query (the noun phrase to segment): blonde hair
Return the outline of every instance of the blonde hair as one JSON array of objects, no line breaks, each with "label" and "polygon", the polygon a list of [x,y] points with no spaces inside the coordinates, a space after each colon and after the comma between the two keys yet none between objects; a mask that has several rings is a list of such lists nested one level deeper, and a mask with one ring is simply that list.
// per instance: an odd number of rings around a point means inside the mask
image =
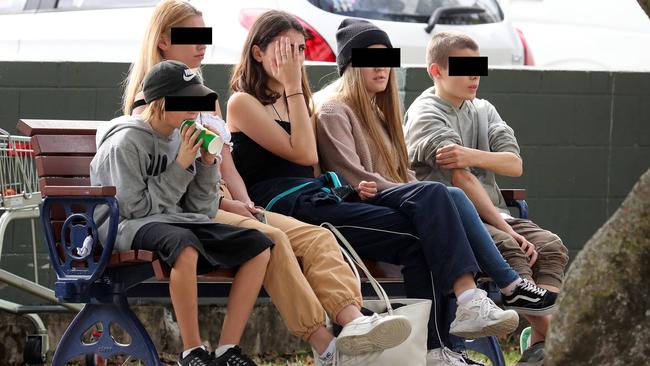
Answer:
[{"label": "blonde hair", "polygon": [[[333,82],[333,90],[329,89],[329,94],[326,98],[337,100],[346,104],[356,113],[362,125],[366,130],[371,140],[379,151],[379,158],[383,160],[388,169],[387,173],[390,180],[397,183],[408,183],[408,156],[403,134],[401,113],[395,69],[391,68],[386,89],[376,94],[373,100],[366,90],[360,68],[348,67],[344,72],[341,78]],[[384,140],[380,131],[384,127],[395,150],[389,149]],[[396,154],[397,159],[392,155]]]},{"label": "blonde hair", "polygon": [[146,121],[162,121],[165,117],[165,98],[160,98],[151,102],[146,105],[144,111],[139,115]]},{"label": "blonde hair", "polygon": [[468,35],[460,32],[452,31],[446,31],[435,34],[430,40],[427,46],[426,53],[426,57],[427,67],[434,63],[435,63],[444,68],[448,67],[448,59],[450,54],[455,50],[468,48],[476,52],[479,48],[478,44]]},{"label": "blonde hair", "polygon": [[122,100],[122,110],[125,115],[130,115],[132,112],[132,104],[134,103],[136,95],[142,90],[142,84],[145,76],[150,69],[158,63],[164,60],[162,53],[158,46],[159,40],[164,33],[171,38],[171,28],[176,27],[192,16],[202,16],[201,12],[186,1],[178,0],[163,0],[156,6],[147,26],[141,45],[138,58],[130,67],[129,74],[123,83],[125,88]]}]

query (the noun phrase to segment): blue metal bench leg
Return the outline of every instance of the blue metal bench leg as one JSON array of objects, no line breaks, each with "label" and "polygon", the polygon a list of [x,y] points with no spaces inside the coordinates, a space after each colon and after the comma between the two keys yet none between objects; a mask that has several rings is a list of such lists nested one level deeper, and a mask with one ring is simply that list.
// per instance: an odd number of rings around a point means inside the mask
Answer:
[{"label": "blue metal bench leg", "polygon": [[506,366],[505,361],[497,339],[497,338],[493,336],[491,337],[485,337],[477,339],[472,341],[466,339],[465,344],[466,348],[470,349],[485,355],[489,358],[493,366]]},{"label": "blue metal bench leg", "polygon": [[[160,363],[155,346],[142,324],[130,308],[124,296],[115,295],[114,303],[86,304],[69,326],[58,345],[52,361],[52,365],[63,366],[71,359],[78,356],[88,354],[96,354],[105,359],[117,354],[134,356],[148,366],[159,366]],[[102,319],[103,333],[93,344],[83,344],[82,339],[84,332],[97,323],[98,319]],[[130,337],[132,342],[128,345],[120,344],[113,340],[109,330],[110,323],[117,323]]]}]

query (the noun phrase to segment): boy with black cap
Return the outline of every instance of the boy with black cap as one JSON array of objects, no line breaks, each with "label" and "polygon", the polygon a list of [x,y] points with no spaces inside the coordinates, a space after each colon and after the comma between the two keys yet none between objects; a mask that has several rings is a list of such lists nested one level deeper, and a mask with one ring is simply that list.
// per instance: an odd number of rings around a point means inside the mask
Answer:
[{"label": "boy with black cap", "polygon": [[[120,217],[117,238],[117,250],[138,249],[156,251],[161,259],[172,268],[169,281],[171,299],[179,325],[184,351],[179,358],[179,365],[205,366],[226,365],[256,365],[237,346],[262,284],[272,242],[258,231],[215,223],[210,219],[215,216],[218,208],[219,163],[217,157],[202,149],[198,130],[194,125],[181,127],[183,121],[196,118],[197,113],[190,111],[165,111],[165,97],[183,97],[189,102],[197,98],[216,97],[216,93],[202,85],[200,78],[182,63],[175,61],[163,61],[152,68],[144,79],[143,92],[147,107],[141,116],[121,116],[96,133],[97,152],[91,164],[91,181],[93,185],[116,186]],[[202,346],[198,326],[197,273],[204,273],[220,267],[240,266],[234,281],[219,344],[229,350],[217,359]],[[106,234],[108,224],[101,212],[97,212],[99,231],[102,236]]]}]

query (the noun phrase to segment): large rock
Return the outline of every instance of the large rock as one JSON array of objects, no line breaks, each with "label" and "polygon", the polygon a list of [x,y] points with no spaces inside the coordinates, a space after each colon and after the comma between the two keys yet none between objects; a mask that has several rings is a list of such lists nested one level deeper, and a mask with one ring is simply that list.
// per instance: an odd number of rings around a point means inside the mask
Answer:
[{"label": "large rock", "polygon": [[[577,256],[570,268],[559,300],[559,309],[552,322],[550,333],[546,343],[546,365],[606,365],[610,366],[625,365],[648,365],[650,361],[650,169],[640,179],[621,206],[600,230],[596,232]],[[576,208],[575,215],[580,215],[580,209]]]}]

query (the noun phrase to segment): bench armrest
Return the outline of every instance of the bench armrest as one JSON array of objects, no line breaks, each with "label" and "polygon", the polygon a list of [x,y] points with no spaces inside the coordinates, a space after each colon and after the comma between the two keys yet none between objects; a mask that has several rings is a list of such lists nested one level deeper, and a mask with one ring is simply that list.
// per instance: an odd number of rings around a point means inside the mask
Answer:
[{"label": "bench armrest", "polygon": [[[51,195],[44,199],[41,209],[41,222],[48,249],[51,264],[57,275],[55,286],[56,296],[66,302],[83,302],[89,286],[102,276],[112,254],[116,239],[119,220],[119,210],[116,198],[112,196],[94,196],[84,195],[64,196]],[[107,220],[108,228],[106,237],[101,243],[94,216],[97,206],[101,206],[101,216]],[[62,208],[65,213],[65,221],[61,222],[53,219],[52,214]],[[113,187],[91,187],[96,188],[115,188]]]},{"label": "bench armrest", "polygon": [[519,217],[523,219],[528,219],[528,206],[525,200],[527,197],[527,191],[524,189],[501,189],[500,191],[504,198],[508,207],[516,207],[519,211]]},{"label": "bench armrest", "polygon": [[523,200],[527,199],[527,193],[526,189],[500,189],[501,193],[506,201]]},{"label": "bench armrest", "polygon": [[112,186],[44,186],[41,192],[43,196],[90,196],[94,197],[99,196],[116,196],[116,187]]}]

